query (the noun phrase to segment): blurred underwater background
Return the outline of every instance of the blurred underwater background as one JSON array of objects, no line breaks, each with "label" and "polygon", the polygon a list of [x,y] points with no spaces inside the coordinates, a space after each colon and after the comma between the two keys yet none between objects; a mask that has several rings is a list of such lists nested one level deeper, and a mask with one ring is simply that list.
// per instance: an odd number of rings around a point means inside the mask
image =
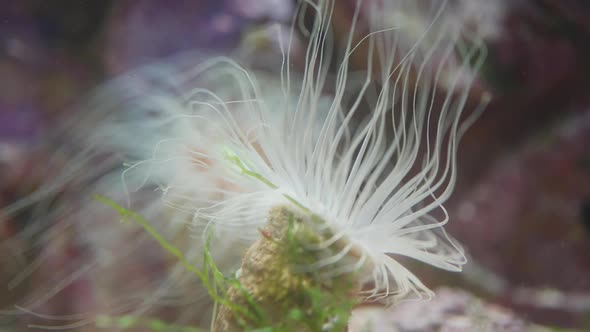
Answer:
[{"label": "blurred underwater background", "polygon": [[[438,294],[431,302],[405,302],[388,309],[366,304],[355,310],[349,329],[360,332],[365,321],[371,318],[375,331],[422,332],[449,331],[590,331],[590,2],[579,0],[451,0],[447,19],[465,20],[467,29],[484,40],[489,55],[479,75],[476,94],[491,93],[491,103],[463,138],[459,149],[457,186],[446,206],[451,218],[445,229],[465,247],[469,261],[463,273],[447,273],[418,263],[406,262]],[[195,64],[213,55],[236,56],[264,73],[281,64],[281,38],[286,38],[296,3],[292,0],[128,0],[80,1],[6,0],[0,7],[0,207],[6,207],[34,192],[63,168],[71,147],[53,132],[76,122],[82,100],[99,85],[137,67],[189,52]],[[90,215],[78,209],[76,184],[58,199],[72,198],[72,219],[66,222],[47,217],[55,202],[45,201],[0,215],[0,331],[28,331],[61,328],[77,331],[146,331],[147,327],[103,326],[87,314],[117,305],[119,316],[132,312],[184,326],[197,326],[210,310],[189,287],[194,280],[173,276],[175,265],[156,242],[139,237],[140,231],[119,224],[115,215]],[[352,0],[337,2],[335,29],[347,27]],[[174,283],[173,295],[143,300],[142,294],[165,282]],[[90,257],[108,261],[102,275],[88,272]],[[292,47],[293,70],[297,72],[303,49]],[[180,248],[190,248],[186,234],[174,239]],[[135,312],[138,299],[145,305]],[[112,227],[123,227],[116,236]],[[72,220],[84,219],[84,227]],[[37,293],[41,284],[46,291]]]}]

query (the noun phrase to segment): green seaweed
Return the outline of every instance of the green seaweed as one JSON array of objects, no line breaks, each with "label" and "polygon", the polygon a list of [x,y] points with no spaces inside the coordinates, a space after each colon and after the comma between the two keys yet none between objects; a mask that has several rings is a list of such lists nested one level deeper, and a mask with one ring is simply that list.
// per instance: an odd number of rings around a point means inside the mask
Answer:
[{"label": "green seaweed", "polygon": [[[311,331],[342,331],[346,327],[351,310],[357,302],[349,296],[352,283],[337,283],[328,288],[319,286],[314,282],[307,283],[302,287],[297,288],[298,295],[288,301],[293,307],[277,322],[272,323],[269,315],[247,290],[242,286],[235,276],[227,277],[217,268],[209,250],[211,237],[207,239],[203,253],[203,262],[201,268],[196,267],[184,256],[180,250],[165,239],[147,220],[137,213],[122,207],[111,199],[97,195],[96,199],[114,209],[120,216],[123,222],[132,221],[141,226],[150,236],[154,238],[163,249],[177,259],[185,269],[195,275],[202,283],[207,290],[209,295],[214,301],[216,307],[220,305],[228,307],[231,311],[240,327],[245,331],[268,332],[285,332],[296,331],[303,325]],[[193,327],[179,326],[156,319],[130,316],[99,316],[96,320],[96,325],[102,328],[115,327],[123,329],[139,326],[152,331],[165,331],[196,332],[201,330]],[[279,244],[283,250],[281,255],[286,263],[304,263],[310,258],[301,248],[298,237],[295,233],[296,223],[294,218],[290,218],[289,223],[288,235],[285,242]],[[228,292],[232,287],[240,292],[246,302],[239,304],[229,301]],[[312,279],[319,278],[312,275]]]}]

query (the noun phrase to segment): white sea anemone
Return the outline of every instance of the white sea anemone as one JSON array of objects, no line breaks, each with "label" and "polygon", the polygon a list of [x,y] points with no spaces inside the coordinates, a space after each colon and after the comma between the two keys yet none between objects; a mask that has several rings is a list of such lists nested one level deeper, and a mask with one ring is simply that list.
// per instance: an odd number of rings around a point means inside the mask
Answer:
[{"label": "white sea anemone", "polygon": [[[439,19],[447,1],[434,1],[426,8],[428,23],[416,32],[416,25],[390,22],[391,7],[375,2],[358,1],[343,45],[336,47],[331,24],[335,1],[302,1],[299,11],[312,11],[315,18],[310,30],[300,27],[308,39],[302,77],[291,72],[289,49],[295,33],[285,48],[280,81],[256,75],[229,59],[217,58],[185,72],[181,79],[184,90],[174,96],[164,93],[142,100],[141,105],[129,112],[141,118],[142,131],[148,126],[154,133],[149,141],[139,142],[129,138],[129,122],[113,123],[102,136],[121,143],[147,157],[130,165],[123,178],[127,183],[134,182],[134,187],[154,182],[161,188],[165,203],[193,214],[194,225],[212,226],[224,241],[238,239],[254,241],[272,206],[285,205],[308,212],[321,221],[318,230],[331,235],[320,247],[342,240],[346,241],[340,252],[306,268],[323,270],[333,275],[367,267],[364,292],[367,298],[394,301],[413,293],[421,297],[433,294],[422,282],[395,259],[394,255],[407,256],[446,270],[460,271],[466,261],[461,249],[442,229],[448,218],[442,204],[452,192],[456,177],[457,144],[464,129],[460,122],[473,81],[472,69],[481,66],[484,50],[457,26]],[[395,9],[411,17],[413,11],[425,9],[405,1],[395,1]],[[364,38],[358,39],[361,7],[372,29]],[[329,270],[342,258],[354,252],[358,260],[348,267]],[[351,72],[351,59],[362,52],[366,68],[358,72]],[[207,84],[203,87],[189,86],[195,78]],[[332,94],[325,94],[330,81],[334,82]],[[330,77],[330,66],[337,71],[334,77]],[[367,108],[371,111],[361,116],[361,109]],[[445,92],[436,87],[444,83]],[[434,217],[437,209],[442,217]]]}]

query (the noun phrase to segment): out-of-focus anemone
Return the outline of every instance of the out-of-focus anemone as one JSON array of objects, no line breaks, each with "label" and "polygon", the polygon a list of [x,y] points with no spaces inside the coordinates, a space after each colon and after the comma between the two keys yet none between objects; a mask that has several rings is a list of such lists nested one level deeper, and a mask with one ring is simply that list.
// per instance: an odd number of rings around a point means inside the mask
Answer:
[{"label": "out-of-focus anemone", "polygon": [[[407,256],[446,270],[460,271],[465,260],[462,249],[442,229],[448,218],[441,204],[451,195],[456,177],[456,152],[460,137],[479,108],[463,114],[474,79],[472,71],[480,66],[485,52],[480,43],[452,21],[440,19],[448,1],[429,1],[427,5],[417,7],[413,1],[357,1],[347,30],[336,43],[331,26],[336,0],[301,1],[288,39],[282,44],[283,56],[279,77],[254,72],[227,58],[217,57],[194,66],[182,56],[132,72],[101,89],[90,102],[88,117],[70,131],[79,150],[62,173],[26,202],[49,196],[82,182],[81,190],[70,191],[58,206],[45,207],[44,212],[66,220],[56,234],[72,227],[82,233],[82,242],[96,245],[99,253],[80,268],[66,273],[70,276],[109,266],[117,270],[115,261],[141,259],[142,238],[132,229],[119,228],[103,220],[117,220],[116,215],[98,202],[89,201],[91,194],[98,193],[119,200],[146,217],[165,235],[182,238],[188,256],[198,256],[202,236],[213,232],[212,248],[222,269],[235,270],[240,262],[239,250],[257,240],[272,208],[280,206],[307,216],[308,226],[322,236],[320,243],[303,243],[306,250],[320,251],[337,244],[337,251],[299,269],[318,272],[327,278],[360,272],[359,285],[364,298],[392,303],[410,296],[429,297],[433,294],[416,276],[395,260],[396,255]],[[161,303],[178,279],[166,275],[162,279],[145,281],[147,286],[162,291],[152,297],[144,295],[145,287],[129,292],[124,280],[110,277],[109,281],[127,297],[105,305],[121,311]],[[307,41],[303,72],[293,73],[290,49],[298,30]],[[408,18],[419,17],[428,23],[417,28],[407,20],[390,16],[393,7]],[[363,70],[350,71],[352,59],[364,58]],[[45,300],[64,288],[58,285],[32,303]],[[186,238],[187,221],[195,237]],[[154,269],[165,263],[153,257]],[[312,16],[312,23],[305,26],[305,18]],[[123,278],[121,269],[113,275]],[[102,279],[99,271],[92,278]]]}]

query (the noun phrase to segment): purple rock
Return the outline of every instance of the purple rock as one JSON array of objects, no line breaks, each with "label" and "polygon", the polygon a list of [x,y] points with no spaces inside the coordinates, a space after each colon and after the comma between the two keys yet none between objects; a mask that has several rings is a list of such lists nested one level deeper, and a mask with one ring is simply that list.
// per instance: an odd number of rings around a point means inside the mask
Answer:
[{"label": "purple rock", "polygon": [[[537,289],[550,289],[573,294],[590,294],[590,231],[584,210],[590,198],[590,151],[587,145],[590,140],[590,111],[573,118],[525,144],[512,155],[491,165],[490,170],[477,185],[462,195],[463,200],[452,209],[451,217],[454,222],[449,224],[451,231],[468,249],[474,260],[504,280],[505,285],[499,296],[509,303],[523,302],[515,300],[513,292],[522,287]],[[553,312],[561,310],[574,314],[569,319],[558,318],[558,322],[577,325],[583,322],[583,312],[590,309],[573,308],[565,301],[560,305],[555,305],[550,308]],[[535,316],[545,322],[553,322],[551,315],[544,314]],[[527,307],[546,308],[543,303],[526,302]]]},{"label": "purple rock", "polygon": [[142,64],[156,60],[182,51],[195,50],[205,50],[226,51],[235,46],[245,26],[245,19],[228,11],[231,2],[227,0],[217,1],[197,1],[183,0],[168,2],[164,2],[152,0],[122,1],[115,7],[109,20],[106,32],[106,41],[105,62],[110,73],[119,73]]},{"label": "purple rock", "polygon": [[476,331],[499,332],[526,332],[541,331],[528,322],[520,318],[509,310],[493,304],[487,303],[464,291],[445,288],[436,289],[436,296],[430,301],[411,301],[403,302],[390,308],[376,307],[362,307],[354,310],[350,325],[351,332],[369,331],[376,332],[472,332]]},{"label": "purple rock", "polygon": [[272,21],[277,21],[290,22],[294,10],[293,2],[288,0],[230,0],[233,11],[247,18],[257,20],[264,19],[268,19]]},{"label": "purple rock", "polygon": [[23,140],[27,141],[37,136],[40,128],[40,122],[37,114],[33,111],[32,107],[24,107],[22,106],[18,109],[8,111],[4,110],[1,110],[7,108],[0,106],[0,141],[4,141]]},{"label": "purple rock", "polygon": [[106,31],[106,49],[103,56],[108,72],[112,74],[120,73],[135,67],[185,51],[197,51],[201,53],[229,53],[237,47],[244,33],[254,24],[263,21],[289,21],[293,10],[292,3],[288,0],[247,1],[243,0],[198,1],[180,0],[165,3],[154,0],[121,1],[117,4],[107,22]]},{"label": "purple rock", "polygon": [[35,71],[30,69],[15,61],[5,60],[0,60],[0,142],[5,141],[28,141],[36,136],[41,125],[39,117],[38,108],[39,82],[35,76]]}]

